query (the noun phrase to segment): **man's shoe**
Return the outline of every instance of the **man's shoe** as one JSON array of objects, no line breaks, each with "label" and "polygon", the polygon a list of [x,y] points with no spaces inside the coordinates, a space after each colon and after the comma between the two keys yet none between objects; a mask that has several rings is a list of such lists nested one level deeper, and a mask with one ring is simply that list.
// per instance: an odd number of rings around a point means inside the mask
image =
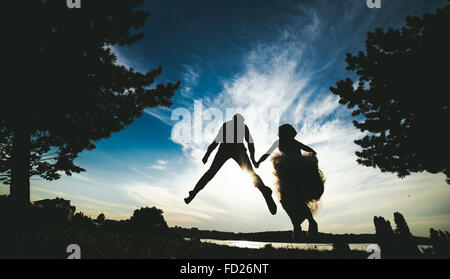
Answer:
[{"label": "man's shoe", "polygon": [[184,200],[186,204],[189,204],[195,196],[191,190],[189,193],[189,196],[186,198]]}]

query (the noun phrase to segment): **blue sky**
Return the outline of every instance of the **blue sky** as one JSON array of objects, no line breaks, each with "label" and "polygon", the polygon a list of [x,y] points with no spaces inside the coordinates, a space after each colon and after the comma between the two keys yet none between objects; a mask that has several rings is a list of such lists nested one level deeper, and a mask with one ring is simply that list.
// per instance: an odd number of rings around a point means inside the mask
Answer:
[{"label": "blue sky", "polygon": [[[400,27],[406,15],[422,15],[446,4],[446,0],[382,0],[382,9],[368,9],[365,0],[247,1],[147,1],[145,7],[151,14],[144,31],[144,39],[130,47],[111,47],[118,57],[117,63],[132,67],[139,71],[145,71],[161,65],[164,69],[159,82],[180,80],[182,84],[174,99],[174,105],[169,109],[161,108],[148,110],[129,127],[98,143],[96,150],[83,152],[76,161],[88,171],[52,182],[32,179],[32,199],[60,197],[72,200],[77,209],[95,217],[103,211],[108,219],[128,218],[134,209],[144,206],[156,206],[164,210],[164,215],[170,226],[195,227],[228,231],[243,231],[282,230],[292,228],[289,219],[280,206],[276,216],[271,216],[259,192],[253,187],[247,174],[240,172],[239,167],[230,161],[188,207],[183,203],[183,199],[212,161],[203,166],[201,159],[209,142],[213,140],[222,119],[226,121],[226,109],[238,109],[242,111],[255,141],[257,157],[261,156],[276,138],[276,126],[280,123],[290,123],[296,126],[299,132],[297,139],[317,150],[320,166],[327,178],[321,209],[316,216],[320,231],[340,233],[361,233],[374,231],[372,219],[375,214],[392,219],[395,211],[403,213],[414,234],[427,235],[429,227],[450,230],[450,191],[443,175],[416,174],[403,179],[358,165],[354,153],[359,148],[352,142],[363,135],[352,126],[349,110],[337,104],[337,99],[327,89],[340,79],[352,75],[345,70],[344,54],[364,49],[365,33],[377,27]],[[202,104],[203,111],[220,111],[225,118],[202,122],[200,136],[190,138],[186,133],[195,136],[193,122],[171,120],[173,111],[189,111],[193,118],[195,101]],[[268,186],[274,188],[271,165],[268,161],[257,170]],[[0,192],[8,192],[7,186],[0,186]],[[269,116],[272,111],[280,117]]]}]

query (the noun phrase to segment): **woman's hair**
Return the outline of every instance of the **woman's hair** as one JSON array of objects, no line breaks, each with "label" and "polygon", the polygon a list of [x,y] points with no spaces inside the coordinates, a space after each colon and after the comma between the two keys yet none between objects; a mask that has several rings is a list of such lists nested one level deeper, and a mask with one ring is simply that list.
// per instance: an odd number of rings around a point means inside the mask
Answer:
[{"label": "woman's hair", "polygon": [[280,138],[293,139],[297,134],[296,130],[295,129],[292,125],[288,124],[284,124],[279,127],[279,129],[278,134]]}]

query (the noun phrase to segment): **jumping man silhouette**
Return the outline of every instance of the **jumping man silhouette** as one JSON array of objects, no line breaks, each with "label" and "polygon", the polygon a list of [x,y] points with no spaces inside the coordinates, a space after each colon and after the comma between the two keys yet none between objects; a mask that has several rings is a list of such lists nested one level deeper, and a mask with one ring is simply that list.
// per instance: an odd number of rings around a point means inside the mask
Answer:
[{"label": "jumping man silhouette", "polygon": [[264,197],[271,214],[276,214],[277,208],[272,196],[272,191],[269,187],[265,186],[261,179],[254,171],[243,142],[245,138],[250,154],[251,161],[256,165],[256,161],[254,155],[255,152],[254,143],[248,128],[244,123],[244,117],[240,114],[235,114],[232,120],[224,123],[220,129],[214,141],[209,146],[206,153],[201,161],[205,164],[213,150],[220,144],[219,148],[210,167],[200,179],[195,186],[193,190],[189,192],[189,196],[184,199],[186,204],[189,204],[192,200],[206,185],[215,175],[227,160],[231,158],[238,163],[242,170],[248,171],[252,176],[254,185],[258,188]]}]

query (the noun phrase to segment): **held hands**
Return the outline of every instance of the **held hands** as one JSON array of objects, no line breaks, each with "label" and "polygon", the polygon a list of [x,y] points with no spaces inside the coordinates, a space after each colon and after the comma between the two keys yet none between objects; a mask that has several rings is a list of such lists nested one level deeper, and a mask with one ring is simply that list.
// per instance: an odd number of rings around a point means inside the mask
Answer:
[{"label": "held hands", "polygon": [[260,162],[257,162],[253,156],[251,159],[252,161],[252,163],[256,169],[257,167],[258,169]]},{"label": "held hands", "polygon": [[258,168],[261,163],[267,159],[269,155],[267,154],[263,155],[257,162],[254,162],[255,168]]}]

